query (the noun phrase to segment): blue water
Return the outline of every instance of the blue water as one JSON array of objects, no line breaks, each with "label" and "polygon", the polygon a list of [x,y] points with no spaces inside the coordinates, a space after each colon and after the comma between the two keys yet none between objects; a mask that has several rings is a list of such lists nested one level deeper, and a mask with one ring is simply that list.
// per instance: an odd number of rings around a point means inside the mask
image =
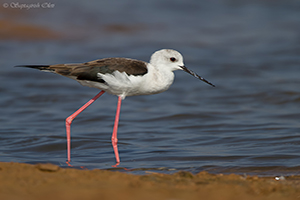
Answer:
[{"label": "blue water", "polygon": [[[26,10],[9,7],[0,9],[2,19],[45,28],[59,35],[54,39],[22,38],[15,37],[8,39],[0,37],[0,101],[1,108],[0,123],[0,161],[32,163],[47,162],[66,167],[66,140],[64,122],[65,118],[98,93],[97,89],[81,86],[73,80],[50,73],[44,73],[37,70],[12,67],[21,64],[50,64],[83,62],[106,57],[128,57],[148,61],[153,52],[162,48],[172,48],[182,52],[186,66],[216,85],[214,88],[181,71],[176,71],[176,80],[168,91],[160,94],[148,96],[128,97],[123,101],[118,134],[121,163],[118,167],[130,169],[133,173],[142,174],[149,170],[167,173],[184,170],[194,173],[204,170],[214,173],[241,173],[263,175],[299,174],[300,150],[300,2],[291,0],[281,1],[234,1],[226,0],[204,1],[145,1],[126,0],[121,2],[111,1],[93,1],[89,3],[68,0],[63,2],[53,0],[54,8],[34,8]],[[105,93],[101,98],[75,119],[72,125],[72,166],[77,167],[83,166],[87,168],[114,169],[115,160],[110,141],[116,108],[117,97]]]}]

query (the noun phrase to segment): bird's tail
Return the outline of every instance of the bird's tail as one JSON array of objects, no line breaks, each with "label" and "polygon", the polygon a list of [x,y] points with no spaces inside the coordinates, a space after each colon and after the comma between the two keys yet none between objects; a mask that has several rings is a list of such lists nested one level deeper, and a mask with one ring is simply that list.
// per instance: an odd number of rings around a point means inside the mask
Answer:
[{"label": "bird's tail", "polygon": [[53,72],[54,70],[50,68],[49,69],[50,65],[18,65],[14,67],[26,67],[31,68],[38,69],[42,71]]}]

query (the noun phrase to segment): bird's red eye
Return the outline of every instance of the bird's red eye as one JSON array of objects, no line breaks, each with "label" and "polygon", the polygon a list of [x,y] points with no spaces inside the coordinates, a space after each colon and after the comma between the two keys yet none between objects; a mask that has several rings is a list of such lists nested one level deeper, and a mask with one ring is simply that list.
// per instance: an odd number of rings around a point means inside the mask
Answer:
[{"label": "bird's red eye", "polygon": [[176,60],[176,58],[172,57],[171,56],[170,61],[175,62]]}]

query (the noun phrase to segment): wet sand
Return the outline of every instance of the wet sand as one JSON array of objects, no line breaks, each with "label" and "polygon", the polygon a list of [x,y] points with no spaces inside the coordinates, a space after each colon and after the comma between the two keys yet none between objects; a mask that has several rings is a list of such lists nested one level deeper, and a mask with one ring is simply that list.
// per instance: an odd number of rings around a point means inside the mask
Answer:
[{"label": "wet sand", "polygon": [[285,199],[300,199],[300,176],[294,176],[286,177],[282,180],[277,180],[273,177],[244,176],[232,174],[231,175],[215,174],[210,174],[206,172],[201,172],[194,175],[188,172],[178,172],[170,175],[150,172],[146,175],[134,175],[122,172],[103,170],[82,170],[70,168],[61,168],[58,166],[50,164],[39,164],[33,165],[21,163],[6,163],[2,162],[0,165],[0,199],[23,199],[27,200],[42,199],[57,199],[71,200],[83,199],[87,200],[92,199],[121,199],[125,200],[140,199],[207,199],[220,199],[224,200],[229,199],[241,199],[245,200],[250,199],[270,199],[274,200]]}]

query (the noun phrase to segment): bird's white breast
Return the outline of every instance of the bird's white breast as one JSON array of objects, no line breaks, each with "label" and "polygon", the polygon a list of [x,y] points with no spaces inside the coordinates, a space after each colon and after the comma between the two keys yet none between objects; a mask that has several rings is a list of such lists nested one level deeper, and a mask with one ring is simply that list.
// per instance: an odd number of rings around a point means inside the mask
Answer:
[{"label": "bird's white breast", "polygon": [[99,73],[97,74],[99,78],[103,79],[106,83],[94,82],[95,81],[78,80],[81,84],[86,86],[98,88],[107,92],[114,95],[121,96],[124,98],[127,96],[143,95],[147,95],[159,93],[164,91],[168,89],[173,82],[174,78],[174,73],[171,71],[164,71],[158,70],[150,64],[148,64],[148,72],[143,75],[128,75],[124,72],[115,71],[111,74],[107,73],[108,74],[103,74]]}]

